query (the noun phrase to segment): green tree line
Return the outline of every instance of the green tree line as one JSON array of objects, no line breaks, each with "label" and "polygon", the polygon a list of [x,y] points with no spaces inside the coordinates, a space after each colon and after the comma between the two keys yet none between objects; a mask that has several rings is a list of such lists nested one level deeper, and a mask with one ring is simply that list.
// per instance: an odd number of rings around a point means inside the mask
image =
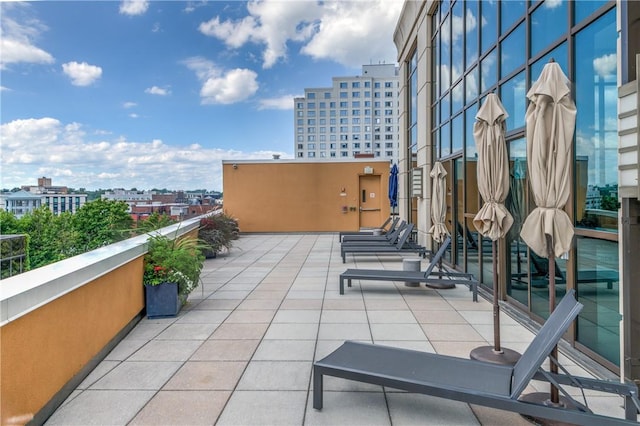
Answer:
[{"label": "green tree line", "polygon": [[43,206],[19,218],[4,210],[0,211],[0,235],[21,234],[27,235],[27,269],[33,269],[119,241],[126,239],[134,235],[147,232],[169,224],[173,221],[167,216],[162,216],[155,213],[138,229],[134,229],[134,223],[128,212],[128,206],[125,202],[98,199],[85,204],[74,214],[67,212],[55,216],[47,206]]}]

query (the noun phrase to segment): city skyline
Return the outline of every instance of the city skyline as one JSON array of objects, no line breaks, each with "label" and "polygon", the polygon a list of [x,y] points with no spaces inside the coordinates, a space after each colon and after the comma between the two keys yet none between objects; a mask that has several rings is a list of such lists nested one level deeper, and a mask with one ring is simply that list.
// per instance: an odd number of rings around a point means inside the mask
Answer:
[{"label": "city skyline", "polygon": [[120,187],[223,190],[220,159],[271,159],[273,154],[293,159],[293,98],[302,95],[305,87],[330,87],[332,77],[358,75],[362,66],[371,63],[396,63],[393,33],[403,3],[378,0],[326,3],[300,0],[296,1],[223,2],[143,1],[1,3],[2,19],[0,70],[2,77],[0,96],[2,111],[1,133],[2,142],[0,187],[8,189],[34,183],[39,176],[53,177],[57,184],[91,189]]}]

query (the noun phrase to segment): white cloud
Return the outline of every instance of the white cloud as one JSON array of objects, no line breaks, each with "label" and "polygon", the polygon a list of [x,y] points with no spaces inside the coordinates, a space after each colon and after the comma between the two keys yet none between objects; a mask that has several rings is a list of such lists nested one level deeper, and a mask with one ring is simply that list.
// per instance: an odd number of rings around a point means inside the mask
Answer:
[{"label": "white cloud", "polygon": [[222,189],[221,160],[246,159],[271,159],[273,154],[280,154],[284,158],[287,153],[272,151],[246,152],[230,150],[204,148],[197,144],[182,146],[169,145],[158,139],[147,141],[130,141],[125,138],[107,139],[95,132],[88,136],[79,123],[70,123],[65,125],[57,119],[47,117],[11,121],[1,126],[0,131],[3,135],[2,176],[1,188],[10,188],[33,183],[41,176],[51,176],[57,184],[92,189],[99,188],[132,187],[144,188],[165,187],[175,189],[191,189],[204,187],[217,190]]},{"label": "white cloud", "polygon": [[296,97],[302,97],[302,95],[284,95],[280,97],[274,98],[260,99],[258,109],[261,110],[274,110],[272,109],[281,110],[289,110],[293,109],[294,104],[293,99]]},{"label": "white cloud", "polygon": [[202,104],[230,104],[246,100],[252,96],[257,92],[259,85],[257,81],[257,73],[248,69],[242,69],[224,70],[217,67],[213,62],[201,57],[192,57],[182,62],[189,68],[195,72],[197,76],[203,83],[200,93]]},{"label": "white cloud", "polygon": [[123,103],[123,108],[128,109],[132,108],[137,106],[137,103],[129,101]]},{"label": "white cloud", "polygon": [[35,43],[42,33],[46,31],[47,27],[38,20],[32,17],[25,19],[25,23],[19,23],[11,17],[13,12],[22,12],[29,13],[28,4],[17,3],[12,5],[4,4],[0,16],[0,53],[0,69],[6,69],[7,64],[24,63],[47,64],[53,63],[54,59],[52,55],[44,50],[36,46]]},{"label": "white cloud", "polygon": [[91,65],[85,62],[80,63],[74,61],[62,64],[63,72],[70,78],[73,85],[78,86],[88,86],[92,84],[100,78],[102,74],[102,68],[97,66]]},{"label": "white cloud", "polygon": [[152,86],[152,87],[145,89],[145,93],[150,94],[156,95],[165,96],[169,95],[171,93],[169,89],[156,86]]},{"label": "white cloud", "polygon": [[613,54],[604,55],[593,60],[593,66],[595,71],[599,76],[604,77],[611,75],[615,75],[617,67],[617,57],[615,53],[611,53]]},{"label": "white cloud", "polygon": [[259,86],[257,82],[257,74],[253,71],[246,69],[233,69],[218,77],[211,77],[204,83],[200,92],[203,104],[229,104],[239,102],[247,99],[257,92]]},{"label": "white cloud", "polygon": [[218,16],[200,25],[199,29],[203,34],[221,39],[229,48],[239,48],[249,42],[264,46],[263,54],[263,68],[272,68],[279,60],[286,60],[288,48],[294,43],[302,44],[300,52],[316,59],[326,59],[335,61],[347,66],[356,67],[373,61],[394,60],[396,56],[396,51],[393,41],[393,34],[403,2],[378,0],[338,2],[280,1],[250,1],[247,6],[249,15],[241,19],[221,21]]},{"label": "white cloud", "polygon": [[118,11],[122,14],[133,16],[137,15],[141,15],[145,13],[148,9],[149,5],[149,1],[145,0],[123,0]]}]

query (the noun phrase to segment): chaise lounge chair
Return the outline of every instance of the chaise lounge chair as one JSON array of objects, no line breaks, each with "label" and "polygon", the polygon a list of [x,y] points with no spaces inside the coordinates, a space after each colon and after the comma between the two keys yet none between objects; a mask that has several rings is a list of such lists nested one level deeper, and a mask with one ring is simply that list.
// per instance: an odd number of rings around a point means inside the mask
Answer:
[{"label": "chaise lounge chair", "polygon": [[413,229],[413,224],[408,224],[401,233],[397,242],[393,244],[382,242],[378,244],[371,243],[353,244],[341,244],[341,254],[343,263],[346,263],[346,255],[350,253],[355,255],[356,254],[372,255],[381,254],[397,254],[416,253],[424,258],[429,251],[424,247],[408,241],[408,239]]},{"label": "chaise lounge chair", "polygon": [[341,244],[353,245],[373,243],[376,244],[380,243],[384,243],[395,244],[400,234],[408,225],[404,220],[403,220],[398,223],[396,227],[387,233],[383,235],[358,235],[344,236]]},{"label": "chaise lounge chair", "polygon": [[[387,218],[385,222],[379,227],[370,229],[363,229],[359,231],[343,231],[339,232],[339,241],[342,242],[344,236],[363,235],[374,235],[374,230],[382,230],[383,234],[390,232],[394,229],[399,220],[399,217],[395,216],[392,221],[391,217]],[[388,229],[385,228],[390,225]]]},{"label": "chaise lounge chair", "polygon": [[[576,301],[574,291],[570,290],[555,309],[516,364],[511,366],[386,346],[348,341],[326,357],[314,363],[313,372],[313,407],[318,410],[323,408],[323,376],[326,375],[440,397],[519,413],[528,416],[575,424],[599,426],[606,425],[635,424],[640,405],[636,384],[575,377],[563,369],[564,374],[549,373],[541,368],[542,364],[584,306]],[[584,404],[576,401],[561,385],[568,385],[617,394],[624,397],[626,420],[595,414]],[[567,409],[555,406],[517,400],[528,384],[533,378],[551,382],[577,409]]]},{"label": "chaise lounge chair", "polygon": [[478,283],[471,274],[444,271],[434,272],[435,266],[439,263],[451,241],[450,237],[447,237],[431,260],[425,272],[419,271],[387,270],[365,269],[348,269],[340,275],[340,294],[344,294],[344,282],[347,281],[348,287],[351,287],[351,281],[355,279],[359,280],[390,281],[419,282],[430,284],[464,284],[469,286],[470,291],[473,291],[473,301],[477,301],[477,287]]}]

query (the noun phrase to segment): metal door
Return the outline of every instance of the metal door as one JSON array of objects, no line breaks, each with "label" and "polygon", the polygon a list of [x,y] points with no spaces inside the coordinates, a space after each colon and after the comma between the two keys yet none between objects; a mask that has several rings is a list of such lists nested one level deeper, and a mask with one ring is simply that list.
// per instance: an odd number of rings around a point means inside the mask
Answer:
[{"label": "metal door", "polygon": [[381,202],[382,200],[381,175],[361,175],[359,181],[359,224],[361,228],[372,228],[379,227],[384,221],[381,215]]}]

